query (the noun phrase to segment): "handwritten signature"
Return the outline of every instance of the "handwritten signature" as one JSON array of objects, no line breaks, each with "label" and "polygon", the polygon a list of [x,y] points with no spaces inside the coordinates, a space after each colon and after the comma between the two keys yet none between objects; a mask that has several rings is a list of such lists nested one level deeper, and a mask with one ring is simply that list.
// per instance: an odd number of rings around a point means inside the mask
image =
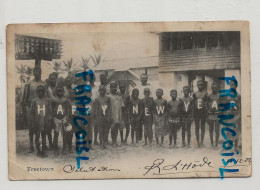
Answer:
[{"label": "handwritten signature", "polygon": [[154,160],[152,165],[148,166],[145,166],[146,172],[143,174],[146,175],[149,173],[151,173],[154,175],[159,175],[174,174],[173,170],[174,171],[187,171],[191,169],[197,168],[201,168],[205,167],[214,168],[211,164],[213,163],[209,161],[207,157],[204,157],[202,160],[194,161],[187,163],[186,163],[181,160],[173,164],[167,165],[163,165],[163,164],[165,160],[161,158],[159,159]]},{"label": "handwritten signature", "polygon": [[121,170],[113,168],[109,168],[108,166],[98,167],[100,168],[96,167],[86,167],[88,168],[80,167],[78,170],[75,166],[71,165],[67,165],[63,167],[63,171],[67,173],[78,172],[118,172]]}]

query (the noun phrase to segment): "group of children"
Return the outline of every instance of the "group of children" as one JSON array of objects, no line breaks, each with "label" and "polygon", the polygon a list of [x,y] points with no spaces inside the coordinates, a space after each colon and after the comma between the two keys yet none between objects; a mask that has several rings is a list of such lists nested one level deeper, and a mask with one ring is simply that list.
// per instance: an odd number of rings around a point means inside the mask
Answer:
[{"label": "group of children", "polygon": [[[125,91],[127,87],[125,83],[110,82],[110,93],[107,92],[107,87],[103,85],[98,86],[98,93],[97,97],[93,97],[91,92],[87,94],[93,100],[87,105],[89,114],[85,114],[88,119],[88,125],[86,125],[87,137],[87,142],[89,142],[89,148],[93,150],[92,141],[93,132],[95,134],[93,144],[99,145],[101,149],[106,149],[109,144],[108,138],[109,132],[111,133],[112,147],[122,146],[127,144],[129,133],[131,132],[132,145],[135,146],[144,138],[144,145],[152,145],[154,131],[157,145],[162,147],[164,142],[164,137],[169,133],[169,147],[173,148],[177,146],[177,131],[182,128],[182,147],[190,147],[191,141],[191,124],[194,118],[195,124],[195,133],[198,147],[203,146],[205,131],[205,124],[208,120],[211,146],[215,148],[218,147],[219,134],[218,107],[221,100],[218,94],[218,83],[213,83],[211,87],[213,93],[209,94],[204,90],[204,81],[197,81],[198,92],[193,93],[193,97],[190,96],[191,90],[189,86],[183,86],[183,97],[177,100],[177,91],[173,89],[170,92],[171,100],[167,102],[163,97],[163,89],[156,89],[156,99],[152,99],[150,89],[146,88],[141,92],[136,88],[132,89],[131,96]],[[73,126],[73,119],[77,114],[75,100],[75,92],[72,86],[71,78],[66,78],[64,85],[55,85],[55,76],[49,75],[50,86],[39,85],[36,90],[38,98],[34,99],[31,104],[30,113],[31,120],[30,125],[34,132],[35,136],[35,142],[38,156],[45,157],[47,149],[54,150],[57,155],[59,153],[58,142],[59,134],[62,134],[63,144],[62,153],[72,152],[72,141],[75,130]],[[140,93],[144,93],[144,99],[138,99]],[[117,144],[118,134],[120,134],[121,144]],[[42,148],[40,151],[40,135],[42,138]],[[46,137],[48,137],[49,143],[49,148],[47,148]],[[213,133],[215,130],[215,143],[213,140]],[[54,138],[52,138],[52,130],[54,130]],[[99,136],[99,143],[97,140],[97,133]],[[34,150],[31,145],[31,152]],[[184,139],[187,135],[187,141]]]}]

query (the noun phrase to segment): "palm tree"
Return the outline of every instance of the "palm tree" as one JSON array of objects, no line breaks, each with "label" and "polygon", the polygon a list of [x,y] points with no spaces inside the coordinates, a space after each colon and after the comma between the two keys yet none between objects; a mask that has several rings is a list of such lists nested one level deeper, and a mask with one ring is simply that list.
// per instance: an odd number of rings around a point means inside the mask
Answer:
[{"label": "palm tree", "polygon": [[55,72],[59,74],[63,73],[61,66],[61,62],[54,61],[56,62],[52,63],[48,63],[51,67],[52,65],[52,68]]},{"label": "palm tree", "polygon": [[90,57],[87,58],[81,57],[81,65],[80,66],[83,70],[84,71],[85,71],[90,68],[89,65]]},{"label": "palm tree", "polygon": [[63,71],[67,72],[68,74],[69,76],[71,72],[71,70],[72,70],[74,66],[73,64],[73,60],[71,57],[69,60],[65,61],[63,61],[64,67]]},{"label": "palm tree", "polygon": [[18,67],[17,65],[16,68],[16,72],[20,75],[19,80],[20,78],[21,85],[26,82],[24,77],[25,77],[26,66],[22,64]]},{"label": "palm tree", "polygon": [[32,75],[33,77],[33,68],[29,66],[27,66],[25,71],[26,79],[28,82],[30,79]]},{"label": "palm tree", "polygon": [[102,56],[101,52],[97,57],[95,53],[95,57],[94,58],[91,54],[90,57],[92,60],[94,64],[94,68],[95,67],[100,64]]}]

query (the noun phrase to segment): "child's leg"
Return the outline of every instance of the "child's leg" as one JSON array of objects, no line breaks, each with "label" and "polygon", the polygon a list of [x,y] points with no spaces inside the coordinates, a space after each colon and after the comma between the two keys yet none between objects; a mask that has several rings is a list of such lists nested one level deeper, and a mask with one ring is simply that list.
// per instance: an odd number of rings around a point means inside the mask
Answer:
[{"label": "child's leg", "polygon": [[169,123],[169,145],[172,145],[172,141],[173,131],[173,124],[171,123]]},{"label": "child's leg", "polygon": [[49,144],[49,148],[52,149],[53,147],[52,136],[51,129],[48,129],[47,134]]},{"label": "child's leg", "polygon": [[147,145],[148,133],[149,122],[148,124],[147,121],[144,121],[144,125],[143,123],[144,127],[144,135],[145,145]]},{"label": "child's leg", "polygon": [[120,127],[121,129],[121,124],[119,123],[117,123],[115,127],[116,127],[115,130],[115,142],[117,145],[117,140]]},{"label": "child's leg", "polygon": [[143,125],[139,123],[137,123],[139,128],[138,133],[138,138],[139,136],[138,141],[140,141],[142,140],[143,132]]},{"label": "child's leg", "polygon": [[36,131],[35,132],[35,143],[37,151],[37,156],[40,156],[41,153],[40,148],[40,141],[39,143],[40,135],[40,131],[38,130]]},{"label": "child's leg", "polygon": [[137,129],[136,128],[135,133],[136,144],[138,144],[139,138],[140,138],[139,135],[139,130]]},{"label": "child's leg", "polygon": [[205,128],[206,118],[206,114],[203,114],[201,118],[201,144],[203,144],[205,133]]},{"label": "child's leg", "polygon": [[73,132],[72,131],[68,132],[68,133],[67,137],[68,136],[67,140],[67,144],[70,151],[72,150],[72,146]]},{"label": "child's leg", "polygon": [[86,131],[87,133],[86,138],[86,142],[88,146],[88,148],[92,148],[92,144],[93,134],[93,121],[92,120],[88,120],[88,124],[86,126]]},{"label": "child's leg", "polygon": [[116,143],[115,142],[115,132],[116,124],[114,124],[111,128],[111,134],[112,144]]},{"label": "child's leg", "polygon": [[106,133],[105,128],[107,126],[102,125],[104,126],[99,125],[98,127],[99,137],[100,147],[102,148],[105,143],[106,134],[104,133]]},{"label": "child's leg", "polygon": [[44,156],[45,154],[47,149],[46,142],[46,132],[44,131],[41,132],[42,144],[42,152]]},{"label": "child's leg", "polygon": [[187,126],[187,122],[185,120],[182,125],[182,140],[183,148],[185,145],[185,135]]},{"label": "child's leg", "polygon": [[134,142],[134,130],[133,123],[131,123],[131,133],[132,145]]},{"label": "child's leg", "polygon": [[67,136],[68,132],[63,131],[62,135],[63,143],[63,151],[65,151],[67,147]]},{"label": "child's leg", "polygon": [[[97,141],[99,128],[99,124],[95,122],[94,123],[94,144],[96,145],[99,143]],[[100,140],[100,137],[99,138]]]},{"label": "child's leg", "polygon": [[120,124],[116,123],[118,124],[115,124],[113,129],[111,129],[111,135],[113,138],[112,137],[113,144],[117,144],[118,131]]},{"label": "child's leg", "polygon": [[120,134],[121,144],[125,143],[124,142],[123,133],[123,129],[120,129]]},{"label": "child's leg", "polygon": [[200,118],[198,117],[194,117],[195,123],[195,129],[196,139],[199,147],[200,147],[199,134],[199,129],[200,125],[199,121],[200,123]]},{"label": "child's leg", "polygon": [[212,147],[213,145],[213,133],[214,125],[214,121],[213,120],[209,120],[208,122],[209,126],[209,133],[211,144]]},{"label": "child's leg", "polygon": [[50,149],[54,148],[53,147],[52,136],[52,132],[51,134],[52,130],[52,127],[53,123],[51,123],[51,124],[47,126],[47,129],[46,134],[48,138],[49,146]]},{"label": "child's leg", "polygon": [[34,151],[33,142],[34,130],[33,126],[30,126],[29,130],[29,134],[30,146],[30,152],[33,152]]},{"label": "child's leg", "polygon": [[148,130],[148,137],[150,145],[152,144],[153,136],[153,131],[152,127],[153,125],[152,118],[149,123]]},{"label": "child's leg", "polygon": [[129,134],[130,130],[130,126],[128,122],[126,122],[125,125],[126,131],[125,138],[125,142],[127,145],[127,141]]},{"label": "child's leg", "polygon": [[53,140],[54,148],[57,152],[58,148],[58,140],[59,132],[55,131],[54,132],[54,139]]},{"label": "child's leg", "polygon": [[175,147],[177,143],[177,123],[174,123],[173,126],[173,132],[174,142]]},{"label": "child's leg", "polygon": [[136,135],[138,135],[137,141],[140,141],[142,138],[142,124],[138,123],[140,122],[135,121],[136,129]]},{"label": "child's leg", "polygon": [[188,127],[186,128],[187,130],[188,146],[190,146],[191,132],[191,122],[188,122],[186,126]]},{"label": "child's leg", "polygon": [[161,145],[163,145],[164,140],[164,136],[161,136]]}]

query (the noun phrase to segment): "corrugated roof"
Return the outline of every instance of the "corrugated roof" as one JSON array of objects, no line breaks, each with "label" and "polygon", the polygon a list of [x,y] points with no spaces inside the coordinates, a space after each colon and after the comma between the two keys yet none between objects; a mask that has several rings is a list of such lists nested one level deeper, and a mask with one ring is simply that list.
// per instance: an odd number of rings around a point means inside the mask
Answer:
[{"label": "corrugated roof", "polygon": [[136,68],[153,67],[158,67],[159,65],[159,57],[157,56],[153,56],[151,57],[142,57],[125,59],[111,60],[106,60],[99,64],[97,67],[93,68],[95,70],[110,70],[123,71],[128,70],[132,68]]}]

